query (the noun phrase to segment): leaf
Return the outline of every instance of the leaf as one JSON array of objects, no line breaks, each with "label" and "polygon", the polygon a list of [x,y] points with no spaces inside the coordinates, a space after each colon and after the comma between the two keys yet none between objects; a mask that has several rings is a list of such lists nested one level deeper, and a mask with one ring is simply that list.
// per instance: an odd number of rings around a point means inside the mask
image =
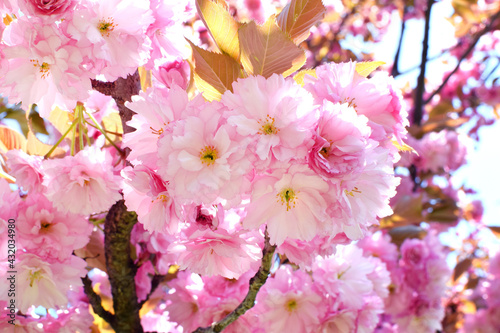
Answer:
[{"label": "leaf", "polygon": [[[31,130],[28,134],[26,148],[28,154],[32,155],[43,156],[48,153],[48,152],[52,147],[52,146],[41,142],[35,135]],[[51,153],[50,157],[53,157],[66,154],[64,150],[58,147]]]},{"label": "leaf", "polygon": [[140,66],[138,69],[138,71],[140,79],[141,90],[144,91],[146,91],[150,86],[151,88],[152,84],[151,70],[147,70],[144,66]]},{"label": "leaf", "polygon": [[385,64],[385,62],[381,61],[369,61],[367,62],[360,62],[356,63],[355,68],[356,72],[360,75],[364,77],[366,77],[370,74],[380,66]]},{"label": "leaf", "polygon": [[198,13],[220,50],[234,59],[239,60],[239,43],[238,30],[241,24],[234,19],[228,11],[227,6],[224,1],[219,1],[215,2],[210,0],[196,0],[196,5]]},{"label": "leaf", "polygon": [[195,82],[198,89],[203,92],[203,96],[209,101],[216,100],[220,100],[220,96],[227,90],[232,90],[232,83],[239,77],[241,77],[241,72],[240,65],[232,58],[228,55],[207,51],[199,47],[188,41],[193,49],[193,55],[195,63],[195,68],[194,72],[195,76]]},{"label": "leaf", "polygon": [[471,267],[472,263],[472,259],[468,258],[466,258],[457,263],[457,264],[454,269],[453,274],[453,281],[455,281],[465,272]]},{"label": "leaf", "polygon": [[4,178],[5,179],[10,183],[15,183],[16,179],[4,171],[2,167],[0,167],[0,178]]},{"label": "leaf", "polygon": [[425,230],[420,227],[413,225],[407,225],[405,226],[397,227],[392,229],[388,232],[390,236],[393,243],[399,246],[407,239],[415,239],[413,238],[423,239],[427,233]]},{"label": "leaf", "polygon": [[417,151],[412,147],[404,142],[402,146],[395,140],[391,140],[391,143],[400,151],[407,151],[416,154],[417,156],[419,155]]},{"label": "leaf", "polygon": [[323,19],[326,9],[321,0],[293,0],[285,6],[276,19],[278,26],[291,38],[294,43],[298,44],[305,40],[309,36],[310,28],[317,22]]},{"label": "leaf", "polygon": [[[108,115],[102,119],[102,125],[103,129],[107,131],[112,132],[119,134],[123,134],[122,121],[120,116],[118,112],[113,112]],[[107,133],[108,137],[114,142],[121,139],[121,136],[110,133]]]},{"label": "leaf", "polygon": [[81,258],[85,259],[88,265],[93,268],[97,268],[104,272],[107,272],[105,258],[104,245],[103,240],[103,236],[102,232],[98,231],[93,231],[90,236],[89,242],[87,244],[84,248],[76,249],[74,254]]},{"label": "leaf", "polygon": [[55,107],[51,112],[48,118],[48,119],[52,124],[60,133],[60,134],[64,134],[71,125],[74,119],[74,117],[73,113],[60,109],[59,107]]},{"label": "leaf", "polygon": [[487,226],[493,233],[493,234],[499,238],[500,238],[500,226]]},{"label": "leaf", "polygon": [[251,74],[256,75],[261,75],[267,78],[274,74],[281,74],[288,76],[302,67],[306,60],[304,51],[294,44],[278,26],[275,22],[274,16],[271,16],[263,26],[257,26],[253,21],[244,25],[239,29],[239,33],[241,54],[241,61],[246,71]]},{"label": "leaf", "polygon": [[305,82],[304,83],[305,75],[309,75],[315,77],[313,78],[317,78],[316,72],[315,69],[305,69],[307,70],[302,70],[298,72],[293,77],[296,82],[297,83],[302,86],[304,86]]},{"label": "leaf", "polygon": [[26,151],[26,138],[20,133],[8,127],[4,126],[0,126],[0,151],[4,153],[9,150],[19,149],[25,151]]}]

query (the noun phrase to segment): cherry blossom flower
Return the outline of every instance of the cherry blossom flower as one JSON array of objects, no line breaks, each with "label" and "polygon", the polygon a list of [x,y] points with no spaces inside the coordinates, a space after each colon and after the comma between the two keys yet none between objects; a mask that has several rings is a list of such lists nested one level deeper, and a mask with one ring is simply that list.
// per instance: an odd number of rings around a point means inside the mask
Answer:
[{"label": "cherry blossom flower", "polygon": [[372,130],[367,126],[367,117],[357,115],[354,109],[347,104],[334,104],[325,100],[322,107],[318,127],[318,132],[315,139],[315,143],[309,154],[309,166],[319,174],[328,177],[335,177],[340,178],[347,174],[358,174],[363,171],[366,164],[366,152],[377,144],[369,138]]},{"label": "cherry blossom flower", "polygon": [[165,131],[176,121],[182,118],[186,113],[189,114],[203,103],[201,96],[190,101],[186,92],[179,87],[174,85],[171,90],[160,89],[155,87],[150,89],[146,92],[140,92],[140,94],[132,97],[132,102],[127,102],[126,106],[136,113],[127,124],[137,130],[124,135],[124,145],[132,149],[128,158],[134,164],[141,163],[153,169],[157,169],[157,143],[161,135]]},{"label": "cherry blossom flower", "polygon": [[165,232],[172,234],[178,231],[178,225],[180,213],[173,200],[167,188],[167,184],[153,171],[147,167],[142,165],[138,165],[133,170],[130,166],[122,170],[122,175],[124,178],[124,186],[123,190],[125,202],[129,210],[137,212],[138,216],[138,221],[143,224],[145,229],[149,231]]},{"label": "cherry blossom flower", "polygon": [[169,247],[169,251],[179,253],[178,264],[182,270],[187,268],[193,272],[207,276],[220,275],[230,279],[237,278],[251,268],[252,263],[257,262],[261,256],[261,250],[258,245],[245,239],[241,233],[236,233],[230,234],[222,228],[215,231],[208,229],[203,230],[196,230],[189,235],[186,239],[173,244]]},{"label": "cherry blossom flower", "polygon": [[10,150],[6,153],[7,159],[8,157],[7,164],[10,169],[10,174],[16,178],[16,182],[25,190],[34,192],[43,191],[43,187],[42,185],[43,181],[42,158],[39,156],[29,155],[20,150]]},{"label": "cherry blossom flower", "polygon": [[261,160],[264,167],[275,159],[284,162],[294,159],[304,158],[312,144],[312,131],[317,118],[311,95],[309,94],[291,79],[287,79],[275,74],[267,79],[261,76],[252,76],[245,79],[240,79],[233,83],[233,92],[227,90],[222,97],[221,102],[231,110],[228,114],[228,123],[236,127],[239,134],[251,138],[252,142],[249,148]]},{"label": "cherry blossom flower", "polygon": [[271,174],[258,177],[253,184],[251,201],[248,207],[247,215],[243,221],[243,226],[250,229],[257,228],[266,222],[271,244],[281,245],[287,237],[305,241],[309,241],[327,229],[325,225],[331,222],[327,213],[328,204],[334,200],[330,195],[330,187],[327,182],[317,175],[305,165],[294,164],[287,170],[277,170]]},{"label": "cherry blossom flower", "polygon": [[66,305],[68,301],[66,291],[83,285],[80,278],[86,275],[86,262],[82,259],[75,256],[71,256],[62,262],[49,260],[43,260],[35,254],[19,252],[18,257],[19,261],[15,264],[18,272],[17,279],[17,286],[20,294],[17,305],[20,311],[25,312],[33,305],[48,308],[52,308]]},{"label": "cherry blossom flower", "polygon": [[89,148],[79,152],[74,156],[68,156],[61,159],[47,160],[43,162],[43,166],[46,176],[44,180],[44,184],[47,189],[46,196],[53,204],[58,209],[63,212],[70,212],[78,214],[86,214],[97,213],[109,209],[112,204],[121,199],[119,191],[120,187],[120,177],[113,174],[113,168],[111,162],[111,157],[105,150],[101,150],[94,148]]},{"label": "cherry blossom flower", "polygon": [[43,117],[48,117],[51,110],[56,105],[68,109],[73,109],[76,105],[76,101],[86,99],[91,88],[90,80],[91,76],[83,67],[83,55],[80,49],[54,25],[42,25],[36,20],[28,21],[24,16],[9,24],[4,33],[3,37],[7,46],[3,50],[9,62],[9,70],[1,81],[7,91],[7,96],[11,102],[20,101],[26,106],[36,103]]},{"label": "cherry blossom flower", "polygon": [[246,140],[237,134],[233,127],[225,123],[221,115],[221,104],[214,102],[205,104],[197,110],[198,115],[192,115],[172,125],[171,131],[164,132],[158,142],[158,172],[171,186],[173,195],[183,203],[210,204],[215,202],[219,196],[226,199],[230,199],[241,195],[241,190],[245,184],[244,176],[249,170],[251,165],[245,155]]},{"label": "cherry blossom flower", "polygon": [[119,77],[124,77],[135,72],[138,66],[145,64],[149,57],[150,43],[145,34],[148,27],[154,20],[151,10],[149,1],[115,0],[103,2],[95,0],[90,0],[80,4],[74,11],[72,16],[67,25],[67,32],[77,41],[77,46],[83,49],[87,49],[89,59],[93,65],[88,68],[95,74],[103,74],[108,81],[113,81]]},{"label": "cherry blossom flower", "polygon": [[35,193],[31,193],[26,200],[21,203],[17,223],[19,236],[19,240],[24,249],[37,252],[40,257],[64,260],[72,254],[73,250],[81,248],[87,244],[89,240],[89,236],[92,230],[92,225],[82,217],[71,213],[62,213],[53,208],[52,204],[42,195]]},{"label": "cherry blossom flower", "polygon": [[26,10],[27,14],[40,17],[41,16],[50,16],[52,20],[58,19],[62,16],[71,12],[73,8],[76,4],[76,0],[51,0],[47,1],[41,0],[20,0],[19,3],[23,10]]}]

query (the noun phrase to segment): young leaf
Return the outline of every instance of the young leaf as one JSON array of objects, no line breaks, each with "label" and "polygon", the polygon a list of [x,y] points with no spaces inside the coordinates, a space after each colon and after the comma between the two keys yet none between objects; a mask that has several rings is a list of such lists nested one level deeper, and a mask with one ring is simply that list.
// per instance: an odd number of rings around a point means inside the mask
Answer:
[{"label": "young leaf", "polygon": [[355,69],[358,74],[364,77],[366,77],[370,74],[380,66],[385,64],[385,62],[381,61],[370,61],[366,62],[362,62],[356,63]]},{"label": "young leaf", "polygon": [[198,13],[220,50],[230,56],[234,59],[238,60],[239,56],[239,51],[238,28],[240,27],[240,23],[235,20],[228,11],[227,6],[224,1],[219,1],[215,2],[211,0],[196,0],[196,5]]},{"label": "young leaf", "polygon": [[282,30],[287,33],[296,44],[298,44],[305,40],[309,35],[310,28],[324,17],[326,10],[321,0],[293,0],[285,6],[276,19],[277,23]]},{"label": "young leaf", "polygon": [[232,58],[227,55],[213,52],[207,51],[195,45],[188,41],[193,49],[193,55],[195,63],[195,68],[194,72],[195,76],[195,83],[199,90],[203,92],[203,96],[208,100],[219,100],[221,95],[227,90],[232,90],[232,83],[239,77],[241,77],[240,65]]},{"label": "young leaf", "polygon": [[[43,156],[52,149],[52,145],[50,145],[43,143],[36,138],[35,134],[31,131],[29,132],[28,132],[26,148],[28,154],[32,155]],[[60,155],[64,155],[65,151],[61,148],[57,147],[51,154],[50,157],[58,156]]]},{"label": "young leaf", "polygon": [[293,77],[296,82],[297,83],[302,86],[304,86],[305,83],[304,82],[305,75],[309,75],[313,77],[317,78],[316,72],[315,69],[307,69],[297,72]]},{"label": "young leaf", "polygon": [[253,21],[242,26],[239,30],[239,34],[242,65],[248,73],[255,75],[261,75],[265,77],[269,77],[274,73],[288,76],[302,67],[306,60],[304,51],[295,45],[277,25],[275,21],[275,17],[271,16],[263,26],[257,26]]},{"label": "young leaf", "polygon": [[4,153],[9,150],[18,149],[26,151],[26,138],[20,133],[5,126],[0,126],[0,150]]},{"label": "young leaf", "polygon": [[65,133],[67,130],[71,125],[74,119],[74,114],[64,110],[63,110],[56,106],[51,112],[48,119],[61,134]]}]

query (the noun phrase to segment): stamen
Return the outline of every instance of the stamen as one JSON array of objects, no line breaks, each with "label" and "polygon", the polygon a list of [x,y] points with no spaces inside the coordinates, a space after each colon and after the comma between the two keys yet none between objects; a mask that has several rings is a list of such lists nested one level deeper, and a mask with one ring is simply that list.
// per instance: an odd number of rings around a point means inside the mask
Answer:
[{"label": "stamen", "polygon": [[112,32],[117,25],[115,24],[114,23],[113,18],[109,17],[105,21],[104,19],[99,21],[98,28],[100,32],[103,37],[109,37],[110,33],[111,32]]},{"label": "stamen", "polygon": [[218,157],[218,153],[217,149],[213,146],[205,146],[205,148],[200,151],[200,158],[203,164],[205,164],[208,166],[214,164],[216,160]]},{"label": "stamen", "polygon": [[259,120],[258,123],[262,125],[258,133],[261,134],[267,135],[276,134],[280,131],[276,128],[274,124],[275,122],[275,118],[270,116],[268,114],[264,120]]},{"label": "stamen", "polygon": [[[281,192],[277,194],[278,202],[281,202],[282,205],[286,203],[287,211],[290,209],[295,207],[296,201],[295,203],[296,195],[296,194],[294,190],[290,188],[286,188],[281,191]],[[290,205],[292,204],[293,206]]]}]

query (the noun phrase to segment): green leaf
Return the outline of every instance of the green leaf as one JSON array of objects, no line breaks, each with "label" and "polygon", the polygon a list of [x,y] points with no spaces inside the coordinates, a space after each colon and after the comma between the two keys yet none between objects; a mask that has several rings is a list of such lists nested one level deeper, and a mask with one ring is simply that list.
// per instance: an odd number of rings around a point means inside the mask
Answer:
[{"label": "green leaf", "polygon": [[317,22],[323,19],[326,12],[326,9],[321,0],[293,0],[285,6],[276,19],[278,26],[291,38],[294,43],[298,44],[305,40],[309,35],[310,28]]},{"label": "green leaf", "polygon": [[239,49],[238,30],[241,24],[235,20],[228,11],[225,3],[208,0],[196,0],[196,5],[198,13],[220,50],[238,61],[239,57]]},{"label": "green leaf", "polygon": [[355,69],[358,74],[364,77],[366,77],[370,74],[380,66],[385,64],[385,62],[381,61],[370,61],[366,62],[360,62],[356,63]]},{"label": "green leaf", "polygon": [[228,55],[207,51],[199,47],[188,41],[193,49],[193,55],[195,63],[195,68],[194,72],[195,76],[195,82],[198,89],[202,92],[204,97],[209,101],[216,100],[220,100],[221,95],[227,90],[232,90],[232,84],[238,77],[242,77],[240,65],[232,58]]},{"label": "green leaf", "polygon": [[298,70],[304,65],[306,58],[304,51],[294,44],[276,24],[274,16],[271,16],[263,26],[257,26],[253,21],[242,26],[239,30],[239,34],[241,54],[241,62],[247,73],[255,75],[261,75],[267,78],[275,73],[287,76]]}]

